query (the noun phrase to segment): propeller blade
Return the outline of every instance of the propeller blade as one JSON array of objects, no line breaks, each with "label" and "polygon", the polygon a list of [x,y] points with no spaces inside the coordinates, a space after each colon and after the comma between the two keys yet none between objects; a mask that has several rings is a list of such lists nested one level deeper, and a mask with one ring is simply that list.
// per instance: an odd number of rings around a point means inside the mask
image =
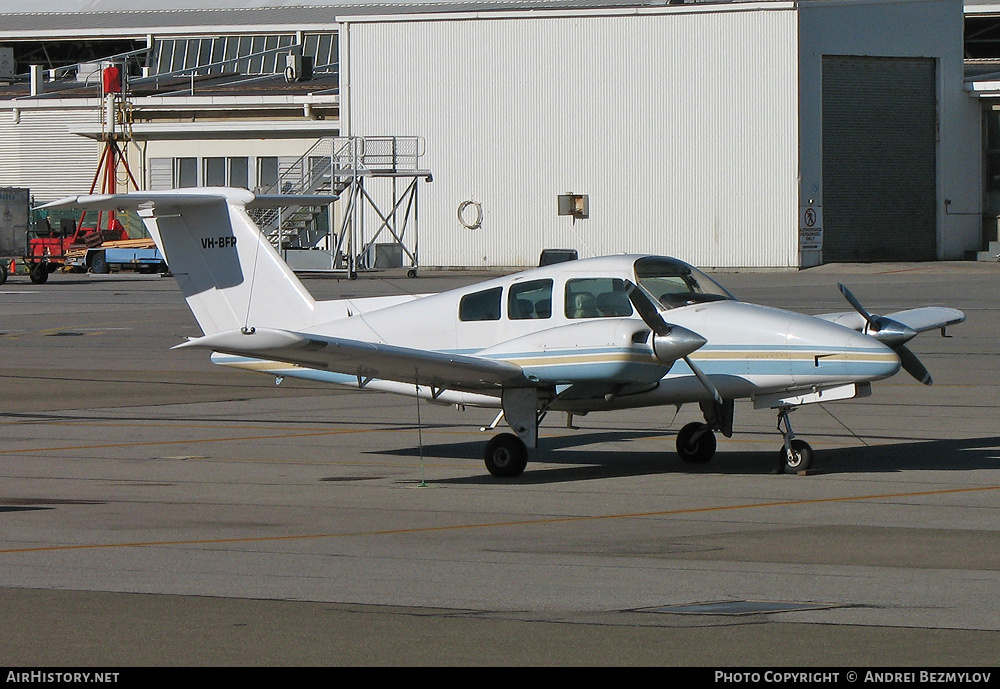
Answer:
[{"label": "propeller blade", "polygon": [[657,307],[649,296],[641,289],[629,280],[624,280],[626,291],[630,301],[642,319],[656,335],[663,336],[669,335],[672,328],[661,316]]},{"label": "propeller blade", "polygon": [[899,345],[893,348],[900,358],[902,368],[922,384],[927,385],[932,385],[933,381],[928,371],[912,351],[903,345]]},{"label": "propeller blade", "polygon": [[871,314],[866,310],[852,293],[842,284],[838,283],[838,287],[843,295],[867,322],[869,334],[890,347],[896,349],[917,335],[916,331],[901,323],[885,317]]},{"label": "propeller blade", "polygon": [[838,283],[838,288],[842,294],[855,309],[866,321],[871,329],[876,331],[880,329],[879,325],[876,320],[861,304],[845,285]]},{"label": "propeller blade", "polygon": [[687,356],[683,357],[686,364],[689,366],[703,386],[713,397],[717,404],[723,405],[723,400],[720,393],[705,373]]}]

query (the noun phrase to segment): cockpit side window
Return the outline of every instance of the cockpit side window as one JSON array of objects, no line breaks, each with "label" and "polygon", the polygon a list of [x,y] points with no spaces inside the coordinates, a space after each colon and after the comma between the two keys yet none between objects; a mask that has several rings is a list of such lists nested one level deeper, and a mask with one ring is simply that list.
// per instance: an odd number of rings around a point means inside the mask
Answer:
[{"label": "cockpit side window", "polygon": [[543,279],[511,284],[508,295],[508,317],[512,320],[535,319],[546,319],[551,317],[553,280],[549,279]]},{"label": "cockpit side window", "polygon": [[461,321],[484,321],[499,320],[501,316],[501,287],[496,287],[462,296],[459,307],[459,317]]},{"label": "cockpit side window", "polygon": [[657,299],[665,309],[711,301],[734,299],[733,295],[726,290],[704,273],[689,265],[678,260],[664,257],[644,257],[636,261],[635,270],[638,284]]},{"label": "cockpit side window", "polygon": [[627,294],[624,281],[618,278],[578,278],[567,281],[565,291],[565,316],[570,319],[608,317],[624,317],[632,315],[632,307]]}]

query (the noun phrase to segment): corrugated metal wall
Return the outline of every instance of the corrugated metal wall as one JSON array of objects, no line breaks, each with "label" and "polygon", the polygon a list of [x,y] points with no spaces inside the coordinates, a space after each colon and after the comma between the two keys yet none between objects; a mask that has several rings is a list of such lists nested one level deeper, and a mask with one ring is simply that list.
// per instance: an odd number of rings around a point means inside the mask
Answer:
[{"label": "corrugated metal wall", "polygon": [[17,123],[8,109],[0,118],[0,186],[27,187],[37,202],[53,200],[69,195],[89,192],[97,167],[101,151],[101,143],[69,132],[70,127],[100,127],[100,108],[96,105],[89,107],[58,109],[21,109]]},{"label": "corrugated metal wall", "polygon": [[[584,255],[632,251],[670,254],[703,266],[797,266],[797,56],[795,11],[789,9],[737,10],[616,16],[587,15],[558,17],[350,23],[348,31],[351,135],[418,135],[426,138],[426,164],[435,178],[420,195],[420,262],[425,265],[533,265],[543,248],[576,248]],[[557,195],[569,192],[589,195],[589,219],[557,216]],[[483,204],[483,226],[471,231],[458,223],[457,208],[466,199]]]}]

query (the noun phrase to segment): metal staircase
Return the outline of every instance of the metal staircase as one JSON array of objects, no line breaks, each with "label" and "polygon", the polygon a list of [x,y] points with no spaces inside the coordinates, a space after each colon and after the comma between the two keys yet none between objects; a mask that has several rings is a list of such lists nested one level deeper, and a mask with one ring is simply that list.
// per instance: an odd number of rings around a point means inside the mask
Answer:
[{"label": "metal staircase", "polygon": [[[361,270],[408,266],[408,274],[415,275],[417,266],[417,187],[420,179],[431,181],[431,172],[420,167],[424,141],[418,137],[327,137],[319,140],[301,157],[281,173],[275,186],[257,191],[264,194],[309,195],[339,195],[339,202],[331,206],[294,206],[257,212],[253,217],[261,229],[294,269],[313,270],[346,270],[352,278]],[[322,260],[317,261],[316,252],[323,252]]]}]

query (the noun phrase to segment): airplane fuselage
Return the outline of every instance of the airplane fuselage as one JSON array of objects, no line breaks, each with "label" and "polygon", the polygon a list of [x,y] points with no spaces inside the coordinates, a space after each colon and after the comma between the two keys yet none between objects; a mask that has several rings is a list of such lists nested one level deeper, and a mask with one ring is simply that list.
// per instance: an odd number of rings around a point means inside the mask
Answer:
[{"label": "airplane fuselage", "polygon": [[[308,333],[507,361],[522,368],[529,380],[545,381],[554,388],[551,409],[579,412],[707,400],[710,396],[683,359],[665,363],[654,354],[650,329],[636,313],[622,290],[626,281],[635,282],[648,291],[659,286],[675,291],[657,297],[665,320],[699,334],[708,341],[689,357],[709,376],[725,399],[750,398],[778,392],[824,388],[867,382],[891,376],[899,370],[899,359],[891,349],[865,334],[812,316],[737,301],[701,272],[688,277],[696,292],[674,275],[689,268],[686,264],[652,257],[618,256],[575,261],[534,269],[439,294],[427,295],[367,311],[364,299],[351,301],[343,316],[309,329]],[[216,362],[255,370],[412,394],[413,385],[275,364],[216,354]],[[429,388],[422,393],[438,402],[497,407],[501,399],[490,391]],[[636,269],[641,261],[655,262],[644,271],[658,274],[652,279]]]}]

